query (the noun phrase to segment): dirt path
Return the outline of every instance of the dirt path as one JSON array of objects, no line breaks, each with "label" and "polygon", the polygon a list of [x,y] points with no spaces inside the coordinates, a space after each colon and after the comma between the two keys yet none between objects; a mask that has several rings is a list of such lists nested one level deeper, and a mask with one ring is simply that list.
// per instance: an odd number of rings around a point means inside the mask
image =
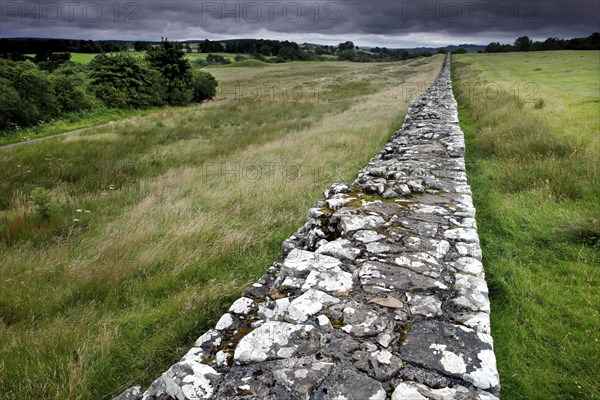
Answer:
[{"label": "dirt path", "polygon": [[44,137],[36,138],[21,142],[3,145],[0,146],[0,150],[8,148],[22,145],[39,141],[69,135],[86,131],[92,129],[97,128],[104,127],[109,125],[109,123],[104,123],[106,124],[102,124],[74,130],[62,133]]}]

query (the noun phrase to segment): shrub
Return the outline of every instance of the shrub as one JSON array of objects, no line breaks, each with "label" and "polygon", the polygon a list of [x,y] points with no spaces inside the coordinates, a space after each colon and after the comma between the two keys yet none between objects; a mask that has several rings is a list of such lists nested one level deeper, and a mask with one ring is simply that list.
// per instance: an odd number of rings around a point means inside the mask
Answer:
[{"label": "shrub", "polygon": [[14,127],[15,122],[14,122],[13,118],[16,114],[21,104],[21,99],[18,92],[11,84],[9,80],[0,77],[0,93],[3,93],[0,97],[0,129],[3,130]]},{"label": "shrub", "polygon": [[224,65],[232,63],[229,59],[224,57],[220,55],[210,54],[208,54],[206,60],[207,61],[209,65]]},{"label": "shrub", "polygon": [[126,108],[146,108],[164,103],[164,92],[162,80],[158,72],[150,68],[141,60],[127,53],[102,54],[95,57],[90,64],[91,70],[91,87],[95,95],[109,107]]},{"label": "shrub", "polygon": [[545,106],[545,102],[544,99],[538,99],[534,104],[534,108],[537,109],[541,109]]},{"label": "shrub", "polygon": [[[0,78],[3,78],[2,85],[6,87],[10,86],[13,90],[8,89],[2,94],[9,92],[8,99],[0,101],[9,109],[3,109],[0,114],[8,115],[8,119],[4,119],[0,124],[5,127],[16,124],[23,127],[37,124],[44,121],[48,121],[59,113],[60,107],[55,96],[53,84],[48,74],[37,69],[35,65],[28,61],[21,62],[0,59]],[[19,101],[18,107],[10,109],[11,105],[17,100],[16,94],[18,93]]]},{"label": "shrub", "polygon": [[63,113],[78,111],[91,108],[91,101],[82,88],[77,86],[72,78],[64,75],[52,76],[56,98],[59,106]]},{"label": "shrub", "polygon": [[255,52],[251,54],[252,58],[253,58],[260,61],[266,62],[267,60],[267,58],[261,54],[257,52]]},{"label": "shrub", "polygon": [[159,46],[152,47],[147,52],[147,59],[151,66],[158,71],[163,79],[165,90],[165,100],[170,104],[185,104],[191,101],[193,96],[193,92],[192,88],[193,78],[191,70],[192,67],[180,43],[171,42],[164,38]]},{"label": "shrub", "polygon": [[31,194],[31,198],[33,202],[36,214],[43,220],[47,220],[50,216],[50,212],[51,208],[50,203],[50,191],[41,187],[37,187],[37,188],[33,190]]},{"label": "shrub", "polygon": [[303,52],[297,49],[290,47],[284,47],[278,52],[278,57],[286,61],[300,61],[307,60],[307,55]]},{"label": "shrub", "polygon": [[203,71],[199,71],[194,74],[193,95],[193,102],[200,102],[212,99],[216,95],[216,91],[218,84],[217,80],[210,74]]},{"label": "shrub", "polygon": [[355,61],[356,59],[356,54],[354,51],[350,50],[346,50],[341,52],[338,57],[338,61]]},{"label": "shrub", "polygon": [[58,68],[62,65],[70,61],[71,57],[71,53],[39,53],[32,59],[39,69],[47,71],[52,72]]}]

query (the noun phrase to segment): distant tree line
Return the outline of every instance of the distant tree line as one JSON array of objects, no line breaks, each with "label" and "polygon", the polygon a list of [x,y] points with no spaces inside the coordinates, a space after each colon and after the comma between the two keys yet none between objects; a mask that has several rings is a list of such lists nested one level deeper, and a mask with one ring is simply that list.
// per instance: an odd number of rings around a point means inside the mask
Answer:
[{"label": "distant tree line", "polygon": [[247,54],[258,53],[264,56],[278,56],[285,49],[300,50],[300,46],[296,42],[261,39],[246,39],[223,41],[211,41],[207,39],[199,43],[198,51],[202,53],[212,53],[219,52],[230,53]]},{"label": "distant tree line", "polygon": [[199,43],[197,51],[201,53],[217,53],[246,54],[251,57],[262,61],[271,62],[302,61],[318,60],[320,54],[315,53],[310,47],[302,47],[297,43],[288,41],[284,41],[261,39],[246,39],[223,41],[212,41],[207,39]]},{"label": "distant tree line", "polygon": [[65,52],[80,53],[91,53],[114,52],[123,51],[127,50],[127,44],[123,42],[111,41],[75,40],[63,39],[30,38],[0,38],[0,54],[36,54],[42,49],[47,53]]},{"label": "distant tree line", "polygon": [[[223,42],[206,39],[198,44],[198,52],[205,53],[218,53],[245,54],[256,59],[268,62],[302,61],[325,60],[324,56],[335,55],[341,61],[367,62],[376,61],[397,61],[424,56],[431,56],[430,52],[411,52],[404,50],[392,50],[385,48],[374,47],[370,52],[362,51],[351,41],[342,42],[335,46],[312,44],[300,45],[294,42],[258,39],[248,39],[234,40]],[[211,65],[211,60],[206,61]],[[270,59],[265,57],[276,57]]]},{"label": "distant tree line", "polygon": [[[212,99],[216,93],[217,81],[211,74],[193,69],[181,45],[164,39],[161,44],[148,49],[145,58],[127,52],[101,53],[87,65],[79,65],[68,61],[69,53],[59,53],[48,56],[38,54],[32,60],[17,61],[0,57],[0,130],[5,132],[39,124],[74,113],[101,107],[112,108],[145,108],[167,104],[180,105]],[[59,63],[54,68],[48,68],[49,63]]]},{"label": "distant tree line", "polygon": [[[189,42],[181,43],[181,49],[188,53],[194,51],[207,54],[220,53],[236,54],[266,62],[278,63],[292,61],[306,61],[329,60],[334,56],[343,61],[367,62],[372,61],[393,61],[404,60],[415,57],[432,55],[428,52],[410,51],[375,47],[370,52],[361,50],[350,41],[340,43],[336,46],[309,44],[300,45],[295,42],[263,39],[246,39],[219,41],[212,41],[207,39],[199,42],[195,48],[191,47]],[[124,41],[101,41],[27,38],[23,39],[0,38],[0,57],[15,60],[24,60],[28,58],[28,54],[41,54],[47,63],[45,69],[51,71],[59,65],[59,60],[53,60],[57,53],[111,53],[130,50],[141,52],[148,51],[157,46],[157,42],[143,41],[128,42]],[[197,64],[201,66],[228,63],[224,60],[199,60]],[[31,60],[37,63],[38,60]]]},{"label": "distant tree line", "polygon": [[389,49],[385,47],[377,47],[371,48],[369,52],[361,50],[351,42],[345,42],[338,45],[338,52],[339,50],[338,60],[343,61],[366,62],[401,61],[419,57],[428,57],[432,55],[432,53],[427,51],[410,51],[402,49]]},{"label": "distant tree line", "polygon": [[507,44],[501,44],[497,42],[493,42],[488,45],[484,51],[487,53],[514,52],[540,51],[557,50],[600,50],[600,33],[596,32],[588,37],[584,38],[563,39],[557,38],[549,38],[542,42],[538,41],[533,41],[527,36],[523,36],[516,39],[513,45]]}]

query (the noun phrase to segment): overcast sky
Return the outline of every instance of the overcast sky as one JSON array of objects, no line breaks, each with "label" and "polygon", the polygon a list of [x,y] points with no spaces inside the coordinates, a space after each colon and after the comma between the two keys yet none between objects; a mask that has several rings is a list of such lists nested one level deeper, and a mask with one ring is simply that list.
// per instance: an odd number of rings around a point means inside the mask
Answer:
[{"label": "overcast sky", "polygon": [[526,35],[536,40],[552,37],[568,38],[586,36],[600,29],[600,2],[596,0],[491,1],[487,0],[398,1],[386,0],[362,1],[347,0],[327,1],[315,0],[293,1],[282,0],[202,1],[198,0],[178,1],[161,0],[127,1],[10,1],[0,0],[0,37],[44,37],[86,39],[158,40],[163,36],[173,40],[201,39],[264,38],[327,44],[334,44],[349,40],[360,46],[413,47],[422,46],[443,46],[451,44],[487,44],[492,41],[511,43],[519,36]]}]

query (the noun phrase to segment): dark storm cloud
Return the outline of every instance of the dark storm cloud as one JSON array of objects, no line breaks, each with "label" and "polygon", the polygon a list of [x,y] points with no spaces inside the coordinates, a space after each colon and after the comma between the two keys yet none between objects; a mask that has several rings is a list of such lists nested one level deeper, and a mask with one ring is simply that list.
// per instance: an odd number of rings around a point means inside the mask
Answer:
[{"label": "dark storm cloud", "polygon": [[334,42],[338,40],[353,40],[367,44],[392,42],[419,45],[436,45],[460,42],[486,43],[492,40],[506,41],[525,34],[533,38],[586,36],[600,29],[600,2],[586,0],[564,1],[492,1],[488,0],[442,1],[350,1],[346,0],[330,1],[276,1],[95,1],[2,1],[0,3],[0,35],[5,36],[43,36],[48,37],[154,39],[165,36],[175,39],[253,37],[268,37],[300,41]]}]

